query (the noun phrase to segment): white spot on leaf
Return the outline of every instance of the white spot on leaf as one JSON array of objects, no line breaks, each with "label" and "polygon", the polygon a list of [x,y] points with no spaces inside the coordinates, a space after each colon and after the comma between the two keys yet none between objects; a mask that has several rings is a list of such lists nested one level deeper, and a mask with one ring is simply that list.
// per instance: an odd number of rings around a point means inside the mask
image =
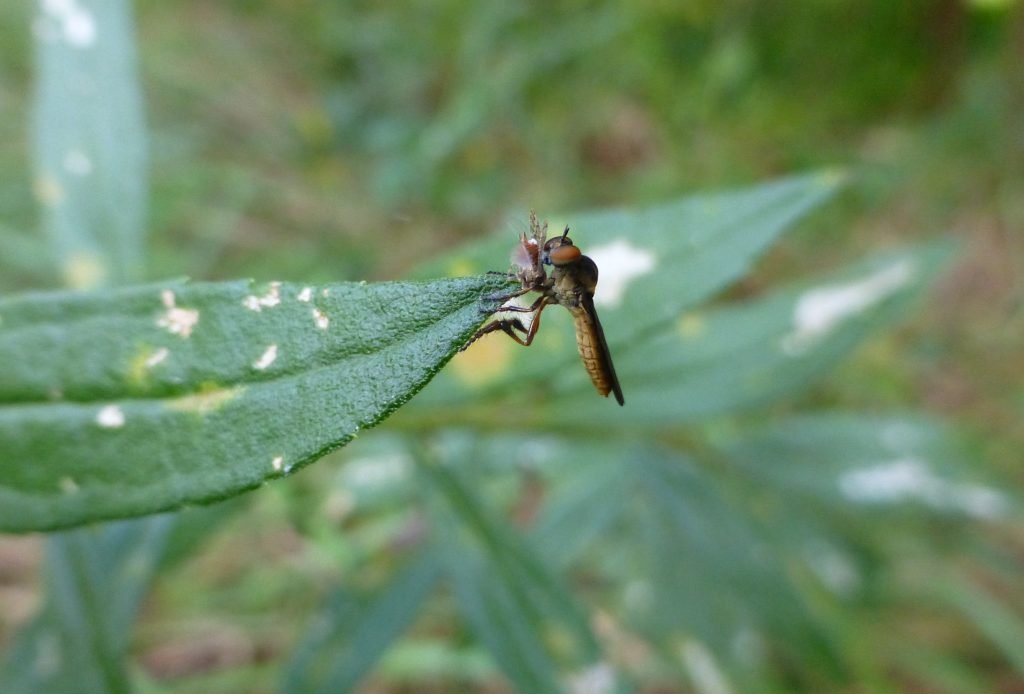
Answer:
[{"label": "white spot on leaf", "polygon": [[95,43],[97,32],[95,19],[88,11],[76,6],[74,10],[64,18],[63,27],[64,36],[69,45],[79,48],[86,48],[91,46]]},{"label": "white spot on leaf", "polygon": [[99,410],[94,421],[101,427],[106,428],[120,428],[124,426],[125,422],[125,416],[123,411],[118,405],[107,405]]},{"label": "white spot on leaf", "polygon": [[999,517],[1007,511],[1008,505],[1004,496],[996,490],[980,485],[955,483],[935,475],[924,461],[911,457],[905,457],[877,465],[849,471],[840,476],[838,483],[841,492],[848,500],[865,504],[892,504],[910,501],[917,501],[937,509],[960,511],[972,517],[987,519]]},{"label": "white spot on leaf", "polygon": [[165,329],[172,334],[179,335],[184,338],[189,338],[199,319],[199,311],[194,309],[176,308],[176,301],[174,293],[170,290],[162,290],[161,299],[166,311],[157,320],[157,326]]},{"label": "white spot on leaf", "polygon": [[649,251],[637,247],[622,239],[618,239],[609,244],[591,249],[586,253],[595,263],[599,270],[599,281],[594,301],[597,306],[615,307],[621,304],[628,286],[637,278],[650,273],[656,266],[655,255]]},{"label": "white spot on leaf", "polygon": [[603,694],[615,691],[616,679],[614,669],[606,662],[595,663],[583,670],[570,675],[567,682],[567,691],[573,694]]},{"label": "white spot on leaf", "polygon": [[312,310],[312,314],[317,327],[321,330],[326,330],[329,326],[329,318],[322,312],[318,309],[314,307]]},{"label": "white spot on leaf", "polygon": [[250,295],[243,300],[243,304],[249,309],[258,312],[264,308],[270,308],[276,306],[281,303],[280,292],[281,282],[271,282],[267,293],[262,296],[258,297]]},{"label": "white spot on leaf", "polygon": [[311,301],[313,292],[312,288],[307,286],[303,288],[297,296],[297,299],[301,302],[307,303]]},{"label": "white spot on leaf", "polygon": [[69,45],[79,48],[87,48],[95,43],[97,34],[96,22],[92,14],[73,0],[42,0],[42,11],[56,22],[64,39]]},{"label": "white spot on leaf", "polygon": [[92,172],[93,168],[91,159],[80,149],[72,149],[65,153],[63,160],[63,167],[70,174],[78,176],[87,176]]},{"label": "white spot on leaf", "polygon": [[885,299],[909,283],[913,279],[915,267],[910,260],[904,259],[859,280],[845,284],[818,288],[807,291],[796,302],[793,317],[793,330],[782,339],[782,349],[788,355],[797,356],[805,352],[835,329],[845,320],[864,312]]},{"label": "white spot on leaf", "polygon": [[265,370],[276,360],[278,353],[278,347],[276,344],[272,344],[267,347],[263,353],[252,365],[256,370]]},{"label": "white spot on leaf", "polygon": [[282,472],[284,465],[284,460],[283,456],[277,456],[273,458],[271,463],[272,469],[276,472]]},{"label": "white spot on leaf", "polygon": [[73,494],[79,492],[79,485],[71,477],[65,476],[59,480],[60,490],[67,495]]},{"label": "white spot on leaf", "polygon": [[169,350],[166,348],[159,348],[151,355],[146,359],[144,363],[147,368],[152,368],[165,361],[169,354]]},{"label": "white spot on leaf", "polygon": [[33,192],[41,204],[48,207],[54,207],[63,202],[65,196],[63,188],[58,180],[52,175],[43,173],[33,181]]}]

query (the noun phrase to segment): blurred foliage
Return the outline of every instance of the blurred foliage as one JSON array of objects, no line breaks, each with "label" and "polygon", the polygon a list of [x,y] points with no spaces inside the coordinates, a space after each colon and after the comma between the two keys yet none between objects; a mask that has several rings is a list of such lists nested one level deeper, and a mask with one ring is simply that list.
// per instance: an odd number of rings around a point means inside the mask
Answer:
[{"label": "blurred foliage", "polygon": [[[616,205],[634,210],[696,188],[717,189],[837,163],[855,172],[847,193],[806,221],[719,296],[742,304],[707,307],[679,326],[735,337],[722,379],[757,365],[759,334],[807,288],[864,279],[913,242],[950,234],[960,239],[955,265],[906,326],[859,344],[866,332],[890,321],[905,302],[829,351],[853,358],[807,365],[810,376],[751,407],[625,433],[607,422],[589,429],[572,413],[608,404],[587,391],[564,321],[545,315],[546,341],[513,357],[550,381],[520,390],[498,380],[462,409],[470,426],[451,430],[428,390],[386,431],[375,431],[349,451],[207,517],[189,511],[168,527],[112,526],[83,555],[80,537],[54,541],[44,624],[104,657],[80,665],[84,687],[101,664],[120,683],[120,650],[138,655],[145,687],[178,691],[268,691],[271,681],[306,688],[341,686],[376,664],[370,689],[493,687],[503,671],[524,690],[550,682],[555,661],[573,669],[578,690],[612,684],[671,691],[835,689],[985,691],[1018,687],[1022,678],[1021,533],[1012,490],[1020,489],[1024,248],[1024,3],[1005,0],[777,4],[750,0],[673,2],[433,3],[142,2],[135,7],[150,132],[150,210],[145,268],[121,268],[127,277],[288,278],[311,282],[402,277],[429,254],[453,260],[452,245],[501,228],[500,249],[521,229],[498,223],[530,206],[541,212]],[[0,290],[50,287],[62,276],[39,225],[26,127],[34,94],[29,5],[7,2],[0,10]],[[604,319],[621,369],[658,345],[618,331],[622,314]],[[151,576],[157,586],[130,642],[123,633]],[[96,594],[122,594],[108,621],[96,617]],[[9,651],[17,663],[24,639],[56,649],[33,624]],[[527,394],[549,407],[562,395],[558,410],[537,418]],[[926,243],[916,251],[938,260],[942,246]],[[642,247],[645,228],[620,228]],[[878,260],[834,271],[863,254]],[[421,552],[441,546],[438,568]],[[605,659],[594,666],[590,631]],[[505,264],[504,249],[492,252],[494,270]],[[689,354],[698,376],[705,356]],[[958,424],[954,434],[934,414]]]}]

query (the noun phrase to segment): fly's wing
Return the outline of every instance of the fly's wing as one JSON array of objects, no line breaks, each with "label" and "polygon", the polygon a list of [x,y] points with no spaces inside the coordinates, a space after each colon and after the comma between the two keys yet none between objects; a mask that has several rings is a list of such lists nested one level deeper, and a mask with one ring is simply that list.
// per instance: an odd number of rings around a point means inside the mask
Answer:
[{"label": "fly's wing", "polygon": [[592,296],[586,293],[581,293],[579,306],[570,309],[574,317],[577,344],[579,352],[585,367],[595,387],[602,396],[607,396],[609,392],[613,392],[619,405],[624,405],[624,397],[613,364],[602,326],[598,318]]}]

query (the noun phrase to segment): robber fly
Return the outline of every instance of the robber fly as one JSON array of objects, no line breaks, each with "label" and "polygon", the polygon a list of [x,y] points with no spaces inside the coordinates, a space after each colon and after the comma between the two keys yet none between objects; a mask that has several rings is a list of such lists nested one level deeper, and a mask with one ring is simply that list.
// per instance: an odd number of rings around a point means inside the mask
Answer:
[{"label": "robber fly", "polygon": [[[530,212],[531,235],[521,234],[520,243],[513,255],[514,272],[510,274],[522,284],[519,289],[493,298],[503,304],[496,310],[486,312],[497,314],[532,314],[528,328],[517,316],[498,318],[480,328],[464,346],[462,350],[484,335],[500,329],[521,345],[530,346],[538,330],[541,313],[546,306],[554,304],[565,306],[573,316],[578,350],[593,384],[603,397],[613,392],[619,405],[624,405],[624,399],[593,299],[598,277],[598,269],[594,261],[581,253],[568,236],[568,225],[562,235],[547,239],[547,223],[539,224],[535,214]],[[504,303],[530,292],[538,292],[542,295],[528,307]],[[549,276],[545,266],[551,267]]]}]

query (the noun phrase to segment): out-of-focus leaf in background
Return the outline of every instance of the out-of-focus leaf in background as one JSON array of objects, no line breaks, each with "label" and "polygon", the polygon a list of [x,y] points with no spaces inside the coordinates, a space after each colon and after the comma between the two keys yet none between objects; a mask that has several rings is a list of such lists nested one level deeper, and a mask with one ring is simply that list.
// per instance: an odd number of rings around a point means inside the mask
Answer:
[{"label": "out-of-focus leaf in background", "polygon": [[32,130],[34,137],[35,192],[43,211],[43,227],[49,236],[65,283],[74,288],[126,283],[143,277],[148,184],[147,141],[130,3],[125,0],[110,2],[84,0],[68,2],[42,2],[33,21],[36,49],[36,89]]}]

